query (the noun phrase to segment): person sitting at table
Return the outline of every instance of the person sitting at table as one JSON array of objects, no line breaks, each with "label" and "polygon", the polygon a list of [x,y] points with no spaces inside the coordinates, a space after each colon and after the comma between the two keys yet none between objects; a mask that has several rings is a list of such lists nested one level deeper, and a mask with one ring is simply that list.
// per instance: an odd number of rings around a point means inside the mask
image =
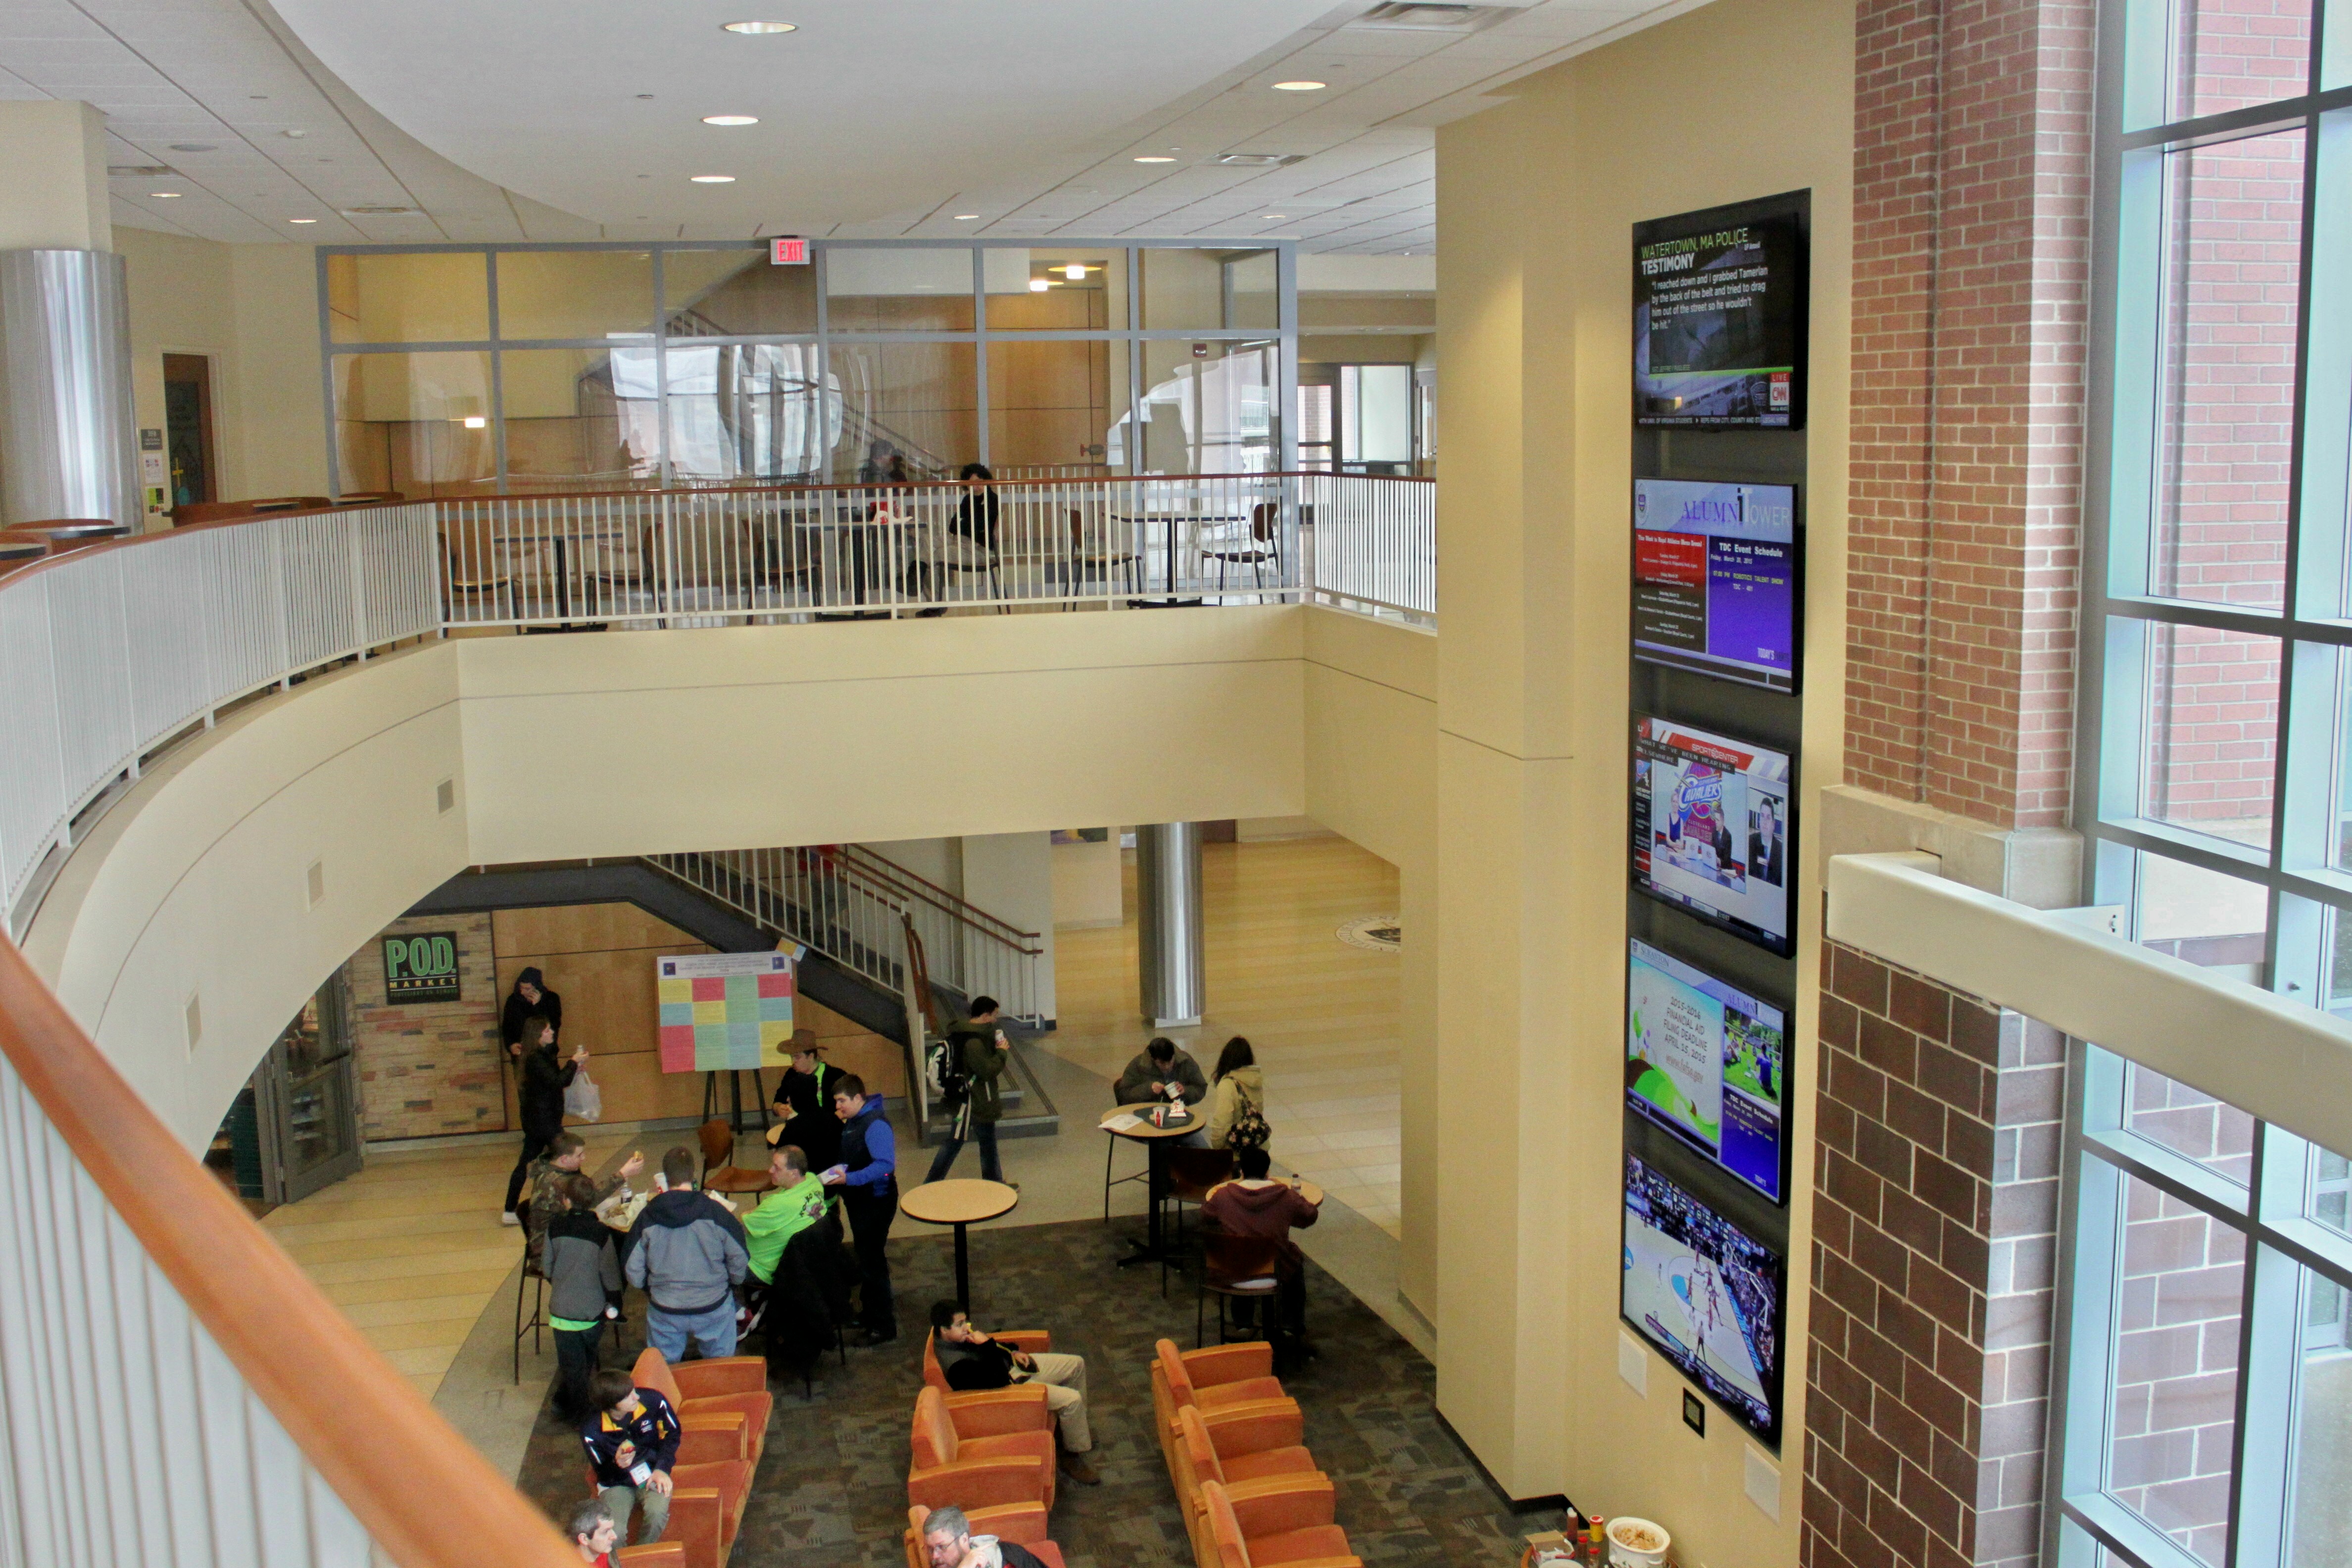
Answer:
[{"label": "person sitting at table", "polygon": [[936,1337],[934,1350],[950,1389],[961,1392],[1002,1388],[1018,1383],[1035,1383],[1045,1386],[1048,1405],[1058,1429],[1058,1461],[1061,1470],[1080,1485],[1099,1485],[1099,1477],[1084,1456],[1094,1447],[1087,1407],[1087,1367],[1083,1356],[1053,1352],[1030,1353],[1013,1349],[975,1328],[956,1300],[940,1299],[932,1304],[929,1316]]},{"label": "person sitting at table", "polygon": [[1017,1543],[1001,1541],[992,1535],[972,1535],[970,1520],[962,1509],[950,1506],[930,1510],[923,1521],[922,1535],[927,1560],[931,1568],[1044,1568],[1043,1560]]},{"label": "person sitting at table", "polygon": [[588,1414],[588,1385],[606,1320],[618,1316],[614,1302],[621,1292],[622,1276],[613,1232],[595,1213],[599,1196],[595,1181],[573,1171],[551,1179],[547,1194],[552,1213],[544,1233],[544,1271],[551,1285],[547,1318],[557,1345],[558,1374],[554,1407],[560,1419],[575,1425]]},{"label": "person sitting at table", "polygon": [[831,1108],[832,1089],[844,1072],[823,1059],[824,1047],[813,1029],[799,1028],[792,1036],[792,1065],[780,1078],[772,1108],[778,1122],[768,1130],[766,1139],[772,1148],[791,1142],[805,1152],[808,1170],[822,1172],[839,1161],[841,1125]]},{"label": "person sitting at table", "polygon": [[1290,1237],[1292,1230],[1313,1226],[1319,1217],[1319,1202],[1307,1199],[1297,1184],[1270,1179],[1270,1156],[1263,1147],[1249,1147],[1235,1152],[1239,1175],[1211,1189],[1202,1205],[1203,1224],[1229,1235],[1258,1237],[1276,1243],[1280,1334],[1305,1350],[1305,1289],[1303,1252]]},{"label": "person sitting at table", "polygon": [[[945,533],[927,527],[919,544],[919,559],[908,566],[907,587],[911,597],[935,597],[954,573],[993,573],[998,563],[998,500],[990,485],[993,474],[985,464],[974,462],[963,464],[958,477],[967,489]],[[944,615],[946,606],[934,605],[918,613],[924,618]]]},{"label": "person sitting at table", "polygon": [[[550,1142],[546,1153],[530,1167],[531,1195],[528,1214],[528,1246],[534,1258],[539,1258],[549,1222],[558,1211],[553,1188],[562,1177],[583,1173],[586,1140],[575,1131],[560,1131]],[[644,1169],[645,1160],[641,1152],[633,1152],[625,1162],[608,1177],[591,1179],[595,1196],[585,1207],[595,1208],[622,1189]]]},{"label": "person sitting at table", "polygon": [[772,1153],[768,1173],[776,1188],[743,1218],[748,1245],[746,1306],[740,1332],[761,1329],[771,1367],[803,1367],[834,1342],[835,1323],[846,1321],[851,1281],[833,1215],[834,1194],[797,1145],[785,1144]]},{"label": "person sitting at table", "polygon": [[1115,1098],[1119,1105],[1180,1101],[1187,1106],[1196,1104],[1207,1097],[1208,1083],[1197,1061],[1166,1037],[1156,1037],[1127,1065],[1116,1086]]}]

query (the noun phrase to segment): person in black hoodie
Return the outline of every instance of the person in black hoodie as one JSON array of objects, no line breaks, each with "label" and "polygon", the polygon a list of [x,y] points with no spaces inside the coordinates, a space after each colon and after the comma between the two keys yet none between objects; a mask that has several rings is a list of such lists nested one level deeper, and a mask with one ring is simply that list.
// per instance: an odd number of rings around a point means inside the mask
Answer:
[{"label": "person in black hoodie", "polygon": [[517,1043],[509,1048],[520,1065],[518,1101],[524,1140],[521,1152],[511,1173],[501,1222],[510,1226],[524,1224],[520,1207],[523,1184],[532,1163],[544,1153],[562,1129],[564,1093],[589,1056],[584,1047],[576,1048],[568,1061],[557,1060],[555,1025],[537,1016],[525,1019]]},{"label": "person in black hoodie", "polygon": [[517,977],[515,987],[504,1002],[501,1017],[501,1039],[510,1054],[524,1037],[524,1021],[536,1015],[555,1028],[559,1039],[563,1019],[561,994],[546,987],[541,969],[527,966]]},{"label": "person in black hoodie", "polygon": [[772,1108],[777,1121],[765,1134],[772,1149],[792,1144],[804,1151],[807,1170],[821,1173],[840,1161],[842,1126],[831,1105],[833,1087],[844,1075],[843,1070],[822,1060],[819,1038],[811,1029],[798,1029],[792,1037],[792,1065],[780,1078]]}]

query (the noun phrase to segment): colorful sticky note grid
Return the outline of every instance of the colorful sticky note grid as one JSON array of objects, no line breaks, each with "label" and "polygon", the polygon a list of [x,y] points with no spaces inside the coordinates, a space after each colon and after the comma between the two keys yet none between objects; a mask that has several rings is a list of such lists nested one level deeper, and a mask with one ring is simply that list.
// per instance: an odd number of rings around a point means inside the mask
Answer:
[{"label": "colorful sticky note grid", "polygon": [[793,983],[790,972],[690,977],[670,976],[658,978],[659,1042],[664,1072],[780,1068],[787,1064],[793,1023]]}]

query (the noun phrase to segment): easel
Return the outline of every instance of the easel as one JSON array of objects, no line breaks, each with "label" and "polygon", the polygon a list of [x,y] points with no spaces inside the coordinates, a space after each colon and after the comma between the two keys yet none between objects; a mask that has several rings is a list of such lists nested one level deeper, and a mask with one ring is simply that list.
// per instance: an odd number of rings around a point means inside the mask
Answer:
[{"label": "easel", "polygon": [[705,1091],[702,1116],[706,1121],[718,1114],[718,1080],[723,1071],[729,1079],[731,1099],[730,1129],[739,1139],[743,1130],[744,1115],[743,1098],[740,1092],[741,1072],[750,1071],[754,1080],[754,1101],[759,1115],[761,1131],[764,1133],[770,1123],[768,1098],[765,1093],[761,1068],[742,1069],[710,1069],[705,1072]]}]

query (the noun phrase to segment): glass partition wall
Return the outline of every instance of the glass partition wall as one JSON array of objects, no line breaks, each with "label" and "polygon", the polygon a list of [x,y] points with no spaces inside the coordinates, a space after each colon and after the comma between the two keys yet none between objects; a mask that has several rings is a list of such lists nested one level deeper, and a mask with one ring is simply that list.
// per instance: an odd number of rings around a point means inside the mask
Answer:
[{"label": "glass partition wall", "polygon": [[808,266],[772,266],[765,243],[322,247],[318,281],[335,493],[392,490],[411,498],[944,478],[977,460],[1003,477],[1274,472],[1297,467],[1296,436],[1281,415],[1297,405],[1296,287],[1291,247],[817,241]]},{"label": "glass partition wall", "polygon": [[[2352,1018],[2352,0],[2107,0],[2100,6],[2091,395],[2085,479],[2076,811],[2087,854],[2086,901],[2109,908],[2134,941],[2301,1004]],[[2309,1145],[2226,1104],[2235,1041],[2214,1040],[2210,1082],[2179,1084],[2090,1045],[2077,1045],[2068,1159],[2045,1557],[2067,1568],[2305,1568],[2352,1562],[2352,1347],[2346,1342],[2352,1258],[2345,1152]]]}]

